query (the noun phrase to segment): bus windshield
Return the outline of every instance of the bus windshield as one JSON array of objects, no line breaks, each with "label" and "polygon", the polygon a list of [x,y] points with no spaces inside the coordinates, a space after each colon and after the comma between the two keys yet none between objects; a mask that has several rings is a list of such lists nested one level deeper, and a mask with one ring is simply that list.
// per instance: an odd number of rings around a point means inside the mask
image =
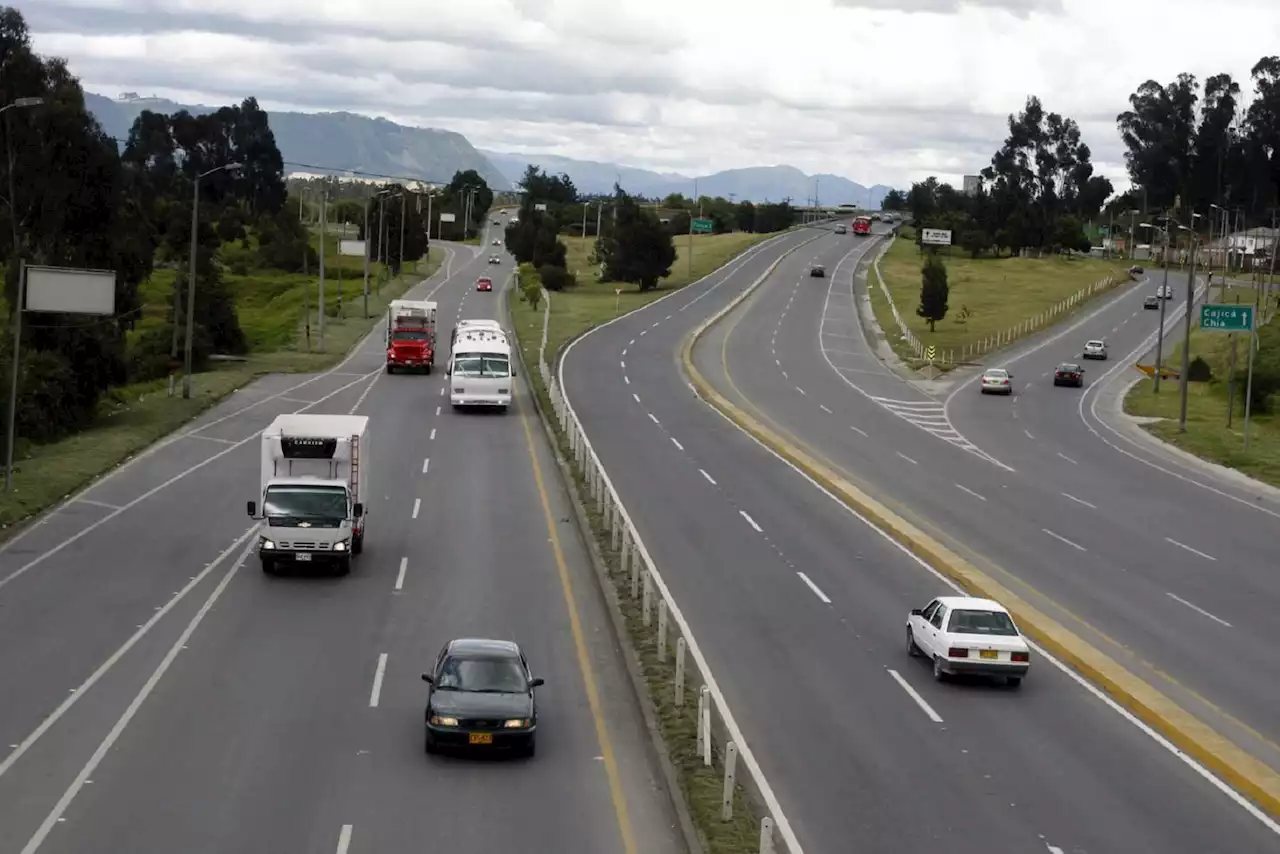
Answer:
[{"label": "bus windshield", "polygon": [[484,378],[506,378],[510,376],[509,358],[501,354],[487,354],[463,353],[454,357],[453,375],[459,377]]}]

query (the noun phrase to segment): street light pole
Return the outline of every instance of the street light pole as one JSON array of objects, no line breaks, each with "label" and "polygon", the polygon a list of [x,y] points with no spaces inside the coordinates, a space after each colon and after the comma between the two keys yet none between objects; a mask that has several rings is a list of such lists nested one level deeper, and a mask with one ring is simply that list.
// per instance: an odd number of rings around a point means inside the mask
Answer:
[{"label": "street light pole", "polygon": [[[1169,237],[1167,228],[1161,229],[1163,237],[1163,246],[1162,250],[1164,263],[1163,283],[1160,289],[1160,305],[1155,362],[1154,369],[1153,392],[1159,394],[1162,366],[1162,352],[1165,321],[1165,317],[1168,289],[1168,247]],[[1149,223],[1143,223],[1143,227],[1154,228],[1160,228]]]},{"label": "street light pole", "polygon": [[399,269],[403,274],[404,262],[404,249],[405,233],[406,211],[406,194],[403,190],[400,194],[401,204],[400,238],[398,264]]},{"label": "street light pole", "polygon": [[371,198],[367,198],[364,207],[364,226],[363,230],[364,246],[363,271],[363,309],[364,317],[368,320],[369,278],[370,259],[369,240],[369,209]]},{"label": "street light pole", "polygon": [[1186,295],[1184,323],[1184,336],[1181,371],[1179,380],[1180,398],[1179,432],[1185,433],[1187,424],[1190,353],[1190,337],[1192,326],[1192,311],[1194,302],[1196,253],[1198,238],[1195,228],[1195,220],[1199,215],[1192,212],[1190,216],[1191,226],[1189,230],[1191,242],[1188,263],[1188,279]]},{"label": "street light pole", "polygon": [[191,225],[186,315],[186,335],[184,343],[184,367],[182,396],[185,400],[190,398],[193,363],[194,307],[197,254],[197,244],[200,182],[204,177],[220,171],[238,171],[243,165],[237,162],[232,162],[215,167],[197,175],[193,182],[193,205]]}]

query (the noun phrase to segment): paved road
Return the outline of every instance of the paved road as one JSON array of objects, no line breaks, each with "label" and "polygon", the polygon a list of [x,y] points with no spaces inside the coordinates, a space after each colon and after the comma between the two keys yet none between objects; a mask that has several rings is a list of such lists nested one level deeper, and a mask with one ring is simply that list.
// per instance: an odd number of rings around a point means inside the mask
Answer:
[{"label": "paved road", "polygon": [[[1276,850],[1274,833],[1087,687],[1043,659],[1021,691],[970,684],[940,684],[903,649],[905,615],[947,588],[938,577],[711,411],[693,395],[670,355],[689,331],[758,276],[779,252],[768,248],[732,272],[624,319],[582,340],[565,358],[566,390],[699,641],[806,851],[902,851],[946,837],[951,851],[1158,851]],[[822,310],[828,282],[805,275],[813,259],[847,277],[852,264],[840,260],[858,240],[829,234],[789,257],[751,301],[725,356],[739,390],[768,405],[774,420],[797,419],[858,446],[857,467],[901,481],[915,480],[923,468],[872,437],[895,437],[908,457],[920,441],[943,442],[910,426],[893,410],[847,388],[828,367],[825,374],[844,389],[839,393],[778,362],[788,347],[821,359],[815,326],[776,332],[781,316]],[[720,332],[698,348],[699,366],[712,382],[732,393],[723,370]],[[847,363],[874,397],[893,389],[891,376],[868,358],[862,365]],[[977,469],[1000,471],[974,450],[953,449]],[[832,311],[828,332],[855,336],[844,315]],[[778,249],[801,242],[798,234],[779,241]]]},{"label": "paved road", "polygon": [[[523,394],[507,416],[455,415],[444,396],[443,376],[384,375],[377,332],[341,368],[319,377],[269,377],[237,394],[186,433],[83,495],[0,554],[0,739],[18,747],[0,766],[0,852],[225,852],[230,851],[401,852],[420,848],[424,839],[447,839],[450,851],[676,852],[682,848],[602,600],[545,443],[532,432],[532,408]],[[265,577],[237,541],[250,527],[243,508],[257,481],[258,432],[277,414],[300,410],[369,414],[374,442],[368,545],[351,576],[343,579]],[[423,756],[421,674],[442,642],[457,635],[493,635],[522,641],[537,675],[543,676],[541,749],[535,761],[487,762]],[[474,292],[474,277],[488,268],[470,247],[453,246],[449,272],[414,289],[441,302],[443,337],[457,316],[497,316],[500,295]],[[75,703],[42,732],[42,721],[68,700]],[[112,655],[137,631],[142,637],[126,654]],[[79,688],[97,669],[104,674],[94,685]]]}]

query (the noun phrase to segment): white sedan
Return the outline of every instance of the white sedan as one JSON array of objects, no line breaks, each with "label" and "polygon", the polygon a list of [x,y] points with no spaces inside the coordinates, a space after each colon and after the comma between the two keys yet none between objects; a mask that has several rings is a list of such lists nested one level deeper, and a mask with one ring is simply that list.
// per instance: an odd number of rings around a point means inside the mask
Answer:
[{"label": "white sedan", "polygon": [[907,622],[907,653],[914,657],[924,656],[932,660],[935,679],[941,681],[951,675],[968,674],[1003,677],[1011,686],[1018,686],[1029,669],[1029,647],[1006,609],[992,600],[962,596],[948,596],[935,598],[925,608],[912,610]]},{"label": "white sedan", "polygon": [[984,371],[981,378],[980,389],[982,394],[994,393],[999,394],[1012,394],[1011,380],[1014,376],[1005,369],[994,368]]}]

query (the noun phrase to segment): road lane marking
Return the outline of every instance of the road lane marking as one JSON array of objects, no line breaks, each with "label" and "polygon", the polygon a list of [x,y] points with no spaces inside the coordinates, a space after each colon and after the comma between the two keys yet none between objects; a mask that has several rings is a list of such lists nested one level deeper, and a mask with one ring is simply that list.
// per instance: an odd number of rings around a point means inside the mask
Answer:
[{"label": "road lane marking", "polygon": [[789,380],[789,375],[787,371],[783,370],[782,369],[781,373],[784,379],[785,380]]},{"label": "road lane marking", "polygon": [[117,510],[121,509],[119,505],[115,505],[104,502],[83,498],[74,499],[74,503],[79,503],[97,507],[109,510]]},{"label": "road lane marking", "polygon": [[634,338],[629,341],[629,342],[628,346],[632,346],[636,343],[636,339]]},{"label": "road lane marking", "polygon": [[646,335],[649,330],[645,329],[640,332],[640,336],[642,336]]},{"label": "road lane marking", "polygon": [[437,406],[436,413],[434,413],[438,416],[441,415],[442,410],[442,406]]},{"label": "road lane marking", "polygon": [[632,383],[627,375],[624,375],[624,383],[629,385]]},{"label": "road lane marking", "polygon": [[776,359],[775,360],[775,365],[779,367],[780,367],[780,360]]},{"label": "road lane marking", "polygon": [[833,411],[826,406],[824,405],[820,405],[821,409],[829,414],[834,414]]},{"label": "road lane marking", "polygon": [[660,421],[651,413],[646,413],[651,420],[652,420],[654,424],[660,426]]},{"label": "road lane marking", "polygon": [[669,437],[671,441],[680,451],[685,451],[684,447],[678,440],[673,437]]},{"label": "road lane marking", "polygon": [[354,415],[366,399],[374,387],[382,379],[383,372],[379,371],[373,375],[372,379],[353,405],[348,412],[349,415]]},{"label": "road lane marking", "polygon": [[795,386],[796,390],[803,395],[807,394],[804,389],[799,387],[800,386]]},{"label": "road lane marking", "polygon": [[706,480],[714,486],[718,486],[717,482],[714,479],[710,474],[703,469],[699,468],[699,471]]},{"label": "road lane marking", "polygon": [[1167,592],[1166,595],[1187,607],[1216,622],[1228,628],[1233,628],[1232,624],[1188,601],[1171,592]]},{"label": "road lane marking", "polygon": [[446,392],[446,387],[441,387],[439,394],[440,396],[444,396]]},{"label": "road lane marking", "polygon": [[587,647],[568,566],[562,549],[556,517],[553,513],[528,418],[521,418],[529,457],[548,535],[556,565],[563,597],[568,613],[572,637],[591,715],[593,719],[617,823],[625,854],[637,854],[637,848],[612,742],[602,708],[593,667]]},{"label": "road lane marking", "polygon": [[422,473],[424,474],[428,473],[429,467],[430,457],[424,459],[422,467]]},{"label": "road lane marking", "polygon": [[858,433],[864,437],[868,437],[869,434],[863,430],[855,426],[850,425],[850,429]]},{"label": "road lane marking", "polygon": [[1074,465],[1079,465],[1076,461],[1066,456],[1059,452],[1058,451],[1057,456]]},{"label": "road lane marking", "polygon": [[905,679],[899,672],[893,669],[886,668],[887,672],[928,717],[935,723],[943,723],[943,719],[931,706]]},{"label": "road lane marking", "polygon": [[1216,558],[1189,546],[1165,536],[1166,541],[1176,546],[1210,561],[1216,562]]},{"label": "road lane marking", "polygon": [[433,441],[436,437],[436,428],[432,428],[429,435],[429,441]]},{"label": "road lane marking", "polygon": [[624,358],[626,356],[628,352],[628,348],[623,348],[620,355]]},{"label": "road lane marking", "polygon": [[633,398],[638,405],[641,402],[639,397],[637,393],[633,393]]},{"label": "road lane marking", "polygon": [[1034,437],[1029,430],[1028,430],[1024,428],[1024,433],[1029,440],[1033,440],[1034,442]]},{"label": "road lane marking", "polygon": [[407,571],[407,563],[408,559],[407,556],[400,559],[397,577],[395,582],[394,589],[398,591],[403,589],[404,584]]},{"label": "road lane marking", "polygon": [[421,504],[421,498],[415,498],[413,507],[412,512],[412,519],[417,519],[419,515]]},{"label": "road lane marking", "polygon": [[624,372],[626,369],[626,364],[625,360],[620,360],[620,367]]},{"label": "road lane marking", "polygon": [[353,825],[347,824],[342,826],[340,832],[336,850],[336,854],[348,854],[353,831]]},{"label": "road lane marking", "polygon": [[218,444],[235,446],[238,443],[234,440],[230,440],[196,433],[192,433],[178,438],[187,438],[210,442]]},{"label": "road lane marking", "polygon": [[1042,531],[1052,537],[1082,552],[1087,550],[1086,548],[1046,528],[1042,528]]},{"label": "road lane marking", "polygon": [[369,708],[375,708],[379,705],[380,695],[385,674],[388,657],[388,653],[380,653],[375,670],[370,696],[369,703]]},{"label": "road lane marking", "polygon": [[900,457],[910,463],[914,465],[918,465],[917,461],[905,455],[900,452],[895,451],[896,455]]},{"label": "road lane marking", "polygon": [[798,576],[824,604],[831,604],[831,599],[802,571],[797,571]]},{"label": "road lane marking", "polygon": [[740,514],[757,533],[763,533],[762,529],[748,513],[743,510],[739,510]]},{"label": "road lane marking", "polygon": [[1095,510],[1098,509],[1096,505],[1067,493],[1063,492],[1061,494],[1068,499],[1072,501]]},{"label": "road lane marking", "polygon": [[[195,631],[220,598],[242,565],[251,547],[244,546],[239,556],[166,654],[104,739],[23,848],[21,854],[35,854],[83,787],[122,735],[129,724],[155,689],[180,652],[185,648]],[[20,753],[16,751],[6,761],[6,766]],[[84,692],[78,691],[72,696],[79,697]],[[65,701],[62,709],[70,703]],[[162,615],[158,612],[154,619]],[[249,538],[247,534],[241,541]]]},{"label": "road lane marking", "polygon": [[974,491],[958,483],[953,484],[959,489],[980,500],[987,501],[985,497]]},{"label": "road lane marking", "polygon": [[655,328],[659,325],[661,321],[657,321],[652,324],[650,328]]}]

